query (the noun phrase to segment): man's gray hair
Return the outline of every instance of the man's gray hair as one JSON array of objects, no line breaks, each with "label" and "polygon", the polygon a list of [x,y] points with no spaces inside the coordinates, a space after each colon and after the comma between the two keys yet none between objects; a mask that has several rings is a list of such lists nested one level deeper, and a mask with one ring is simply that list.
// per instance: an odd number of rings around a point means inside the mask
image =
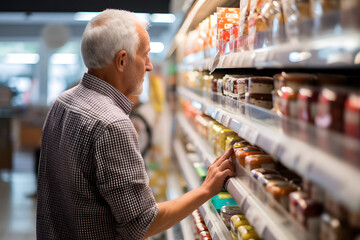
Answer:
[{"label": "man's gray hair", "polygon": [[139,18],[132,12],[123,10],[107,9],[102,12],[93,18],[87,25],[82,36],[81,47],[82,56],[84,63],[88,69],[99,69],[111,63],[118,52],[124,50],[129,54],[130,58],[134,58],[139,45],[139,37],[136,28],[138,24],[146,29],[148,28],[149,24],[147,21]]}]

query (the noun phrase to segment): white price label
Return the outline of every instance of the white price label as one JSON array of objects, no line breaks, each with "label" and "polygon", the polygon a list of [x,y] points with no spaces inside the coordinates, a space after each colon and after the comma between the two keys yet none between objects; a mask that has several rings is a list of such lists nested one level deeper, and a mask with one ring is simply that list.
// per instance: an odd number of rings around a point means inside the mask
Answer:
[{"label": "white price label", "polygon": [[250,52],[245,52],[244,55],[245,53],[243,65],[245,67],[253,67],[253,60],[255,55],[254,55]]},{"label": "white price label", "polygon": [[252,144],[256,144],[259,134],[260,133],[256,130],[253,130],[249,128],[248,127],[247,136],[246,134],[246,139]]},{"label": "white price label", "polygon": [[273,145],[271,150],[271,154],[275,156],[280,159],[284,159],[284,156],[286,152],[286,147],[281,144],[282,143],[277,142],[273,142]]},{"label": "white price label", "polygon": [[225,60],[225,56],[221,56],[219,62],[218,66],[217,67],[219,68],[224,67],[225,62],[224,64]]},{"label": "white price label", "polygon": [[220,123],[222,123],[223,113],[220,111],[219,111],[216,117],[216,120]]},{"label": "white price label", "polygon": [[231,119],[228,115],[224,115],[224,117],[223,122],[224,126],[229,127],[231,120]]},{"label": "white price label", "polygon": [[208,225],[210,221],[208,215],[206,214],[204,218],[204,221],[206,225]]},{"label": "white price label", "polygon": [[258,52],[255,54],[255,58],[254,63],[255,67],[263,67],[267,60],[268,52],[270,51],[260,51],[262,52]]},{"label": "white price label", "polygon": [[210,231],[210,234],[212,238],[215,238],[216,236],[216,231],[214,227],[212,227]]},{"label": "white price label", "polygon": [[238,131],[238,133],[242,138],[246,139],[247,131],[248,133],[248,127],[245,125],[241,125]]}]

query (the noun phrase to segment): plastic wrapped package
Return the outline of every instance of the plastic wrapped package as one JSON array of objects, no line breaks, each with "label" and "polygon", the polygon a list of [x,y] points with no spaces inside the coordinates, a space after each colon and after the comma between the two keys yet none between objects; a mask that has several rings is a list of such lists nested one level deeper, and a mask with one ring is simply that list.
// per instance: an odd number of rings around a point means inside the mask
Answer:
[{"label": "plastic wrapped package", "polygon": [[247,92],[250,93],[255,93],[270,94],[274,88],[274,79],[270,77],[261,77],[258,76],[254,77],[250,77],[248,80],[248,87]]},{"label": "plastic wrapped package", "polygon": [[264,154],[258,154],[256,155],[251,155],[246,157],[245,160],[245,170],[246,168],[249,172],[250,171],[257,168],[262,168],[275,169],[275,163],[273,159],[270,155]]},{"label": "plastic wrapped package", "polygon": [[245,51],[247,48],[247,40],[246,38],[248,34],[248,28],[247,19],[249,14],[250,8],[250,0],[240,0],[240,11],[239,26],[237,50],[239,52],[241,51]]},{"label": "plastic wrapped package", "polygon": [[250,9],[248,18],[247,23],[248,21],[248,49],[250,50],[254,50],[255,46],[256,37],[256,33],[260,31],[263,31],[267,29],[267,25],[265,21],[265,20],[260,17],[259,17],[261,9],[264,4],[265,0],[249,0],[250,2]]},{"label": "plastic wrapped package", "polygon": [[272,100],[272,96],[271,94],[253,93],[246,93],[245,98],[246,103],[248,103],[257,106],[267,109],[272,109],[273,107]]},{"label": "plastic wrapped package", "polygon": [[304,34],[302,30],[302,22],[307,19],[311,17],[310,8],[310,4],[309,0],[281,0],[282,4],[286,34],[288,39],[292,42],[298,42],[301,35],[305,35]]},{"label": "plastic wrapped package", "polygon": [[265,47],[278,44],[281,40],[282,39],[283,31],[281,31],[281,27],[284,23],[284,20],[282,7],[281,0],[267,0],[261,10],[261,18],[266,22],[268,30],[268,33],[263,42],[262,47]]},{"label": "plastic wrapped package", "polygon": [[235,164],[236,159],[236,155],[235,153],[237,149],[249,146],[251,146],[251,144],[245,140],[241,141],[238,141],[233,144],[233,147],[234,151],[232,156],[232,160]]},{"label": "plastic wrapped package", "polygon": [[310,0],[311,12],[311,16],[312,16],[314,20],[313,31],[313,35],[317,35],[327,30],[332,30],[336,27],[334,26],[339,23],[338,15],[332,15],[331,18],[337,18],[331,20],[333,21],[329,21],[329,19],[325,18],[324,17],[331,12],[338,11],[340,10],[340,1],[338,0]]},{"label": "plastic wrapped package", "polygon": [[235,149],[236,162],[237,161],[241,166],[245,167],[245,157],[251,155],[257,154],[261,154],[265,153],[259,148],[254,146],[248,146],[250,147],[246,147]]}]

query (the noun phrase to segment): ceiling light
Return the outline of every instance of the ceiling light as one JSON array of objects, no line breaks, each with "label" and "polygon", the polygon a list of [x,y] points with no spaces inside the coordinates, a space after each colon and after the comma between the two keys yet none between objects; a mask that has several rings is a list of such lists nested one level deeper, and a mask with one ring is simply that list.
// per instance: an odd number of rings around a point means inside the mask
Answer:
[{"label": "ceiling light", "polygon": [[100,13],[101,12],[78,12],[74,14],[74,20],[79,21],[89,21],[94,17]]},{"label": "ceiling light", "polygon": [[76,64],[77,62],[77,54],[64,54],[56,53],[58,54],[53,54],[50,59],[50,63],[53,64]]},{"label": "ceiling light", "polygon": [[136,16],[146,21],[149,21],[150,17],[150,14],[148,13],[135,13]]},{"label": "ceiling light", "polygon": [[27,54],[18,53],[16,54],[7,54],[5,58],[5,63],[10,64],[37,64],[39,60],[40,59],[39,54],[31,54],[27,53]]},{"label": "ceiling light", "polygon": [[150,42],[150,50],[151,48],[150,52],[153,53],[161,53],[164,49],[164,44],[161,42]]},{"label": "ceiling light", "polygon": [[163,23],[173,23],[176,19],[175,15],[173,14],[165,14],[159,13],[157,14],[152,14],[150,20],[152,21],[150,22]]}]

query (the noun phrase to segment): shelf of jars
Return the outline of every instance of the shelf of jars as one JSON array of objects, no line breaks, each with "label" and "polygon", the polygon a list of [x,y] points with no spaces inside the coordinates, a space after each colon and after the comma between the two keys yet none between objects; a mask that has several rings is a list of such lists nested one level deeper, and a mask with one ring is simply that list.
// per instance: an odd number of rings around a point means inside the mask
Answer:
[{"label": "shelf of jars", "polygon": [[279,160],[283,165],[299,174],[304,178],[317,184],[321,187],[337,201],[342,204],[351,211],[360,213],[360,191],[357,185],[360,180],[360,171],[358,167],[360,156],[360,142],[353,138],[348,137],[342,134],[315,127],[309,124],[285,117],[281,117],[270,111],[256,106],[232,100],[221,96],[217,96],[217,101],[213,101],[214,96],[200,96],[190,89],[182,87],[178,89],[178,94],[186,99],[191,101],[194,106],[220,123],[236,132],[239,136],[245,139],[251,143],[260,147]]},{"label": "shelf of jars", "polygon": [[[230,233],[227,228],[224,224],[219,215],[213,207],[211,202],[208,201],[198,208],[204,221],[213,240],[225,240],[227,239],[230,240],[232,239]],[[201,185],[201,180],[197,173],[192,164],[187,157],[186,152],[182,143],[179,139],[176,139],[173,144],[173,148],[177,157],[180,168],[185,178],[188,185],[189,190],[193,190]]]},{"label": "shelf of jars", "polygon": [[[199,37],[204,42],[203,46],[196,46],[196,38],[191,39],[191,31],[183,36],[178,42],[184,46],[177,46],[184,54],[180,65],[190,66],[194,69],[207,70],[211,71],[221,68],[312,68],[358,68],[360,64],[360,17],[358,13],[360,9],[360,5],[355,3],[352,7],[344,6],[333,6],[332,10],[316,16],[316,11],[309,7],[310,11],[307,16],[298,16],[290,22],[291,16],[284,17],[285,24],[274,24],[274,19],[281,23],[283,16],[290,13],[282,12],[281,8],[274,10],[274,17],[262,16],[259,25],[256,30],[252,30],[245,22],[251,21],[250,16],[246,19],[242,19],[243,11],[241,7],[241,1],[232,7],[239,7],[239,18],[236,18],[236,29],[249,28],[248,35],[237,34],[237,30],[222,43],[220,34],[223,29],[210,30],[201,28],[202,22],[196,21],[200,28],[198,36],[205,36],[203,31],[213,31],[217,40],[211,40],[212,44],[205,45],[209,40]],[[274,0],[269,8],[265,3],[263,7],[270,11],[279,1]],[[186,42],[186,37],[190,38],[188,45]],[[207,7],[203,6],[199,11]],[[319,9],[324,6],[318,5]]]},{"label": "shelf of jars", "polygon": [[[225,186],[228,192],[230,193],[237,203],[250,223],[256,230],[261,237],[268,240],[273,239],[314,239],[314,236],[312,236],[291,217],[284,207],[275,201],[273,197],[268,194],[253,178],[241,165],[235,162],[236,170],[236,177],[229,179]],[[204,162],[206,166],[210,166],[216,158],[208,144],[196,133],[191,125],[182,113],[177,113],[177,120],[181,127],[195,146],[198,154]]]}]

